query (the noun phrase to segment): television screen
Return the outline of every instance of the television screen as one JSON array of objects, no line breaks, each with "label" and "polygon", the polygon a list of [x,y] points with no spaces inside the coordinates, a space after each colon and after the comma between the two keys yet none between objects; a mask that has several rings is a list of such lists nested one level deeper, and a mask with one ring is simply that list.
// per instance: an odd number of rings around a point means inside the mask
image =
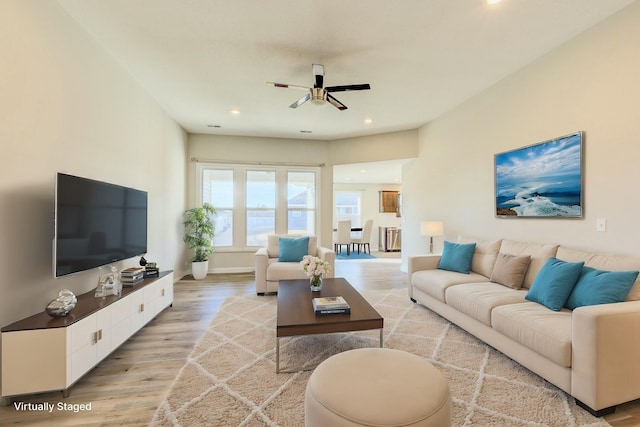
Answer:
[{"label": "television screen", "polygon": [[495,192],[496,216],[501,217],[548,217],[581,218],[583,214],[582,163],[582,149],[583,135],[581,131],[559,138],[495,155]]},{"label": "television screen", "polygon": [[58,173],[56,183],[55,209],[54,264],[55,278],[97,267],[147,253],[147,192],[104,182]]}]

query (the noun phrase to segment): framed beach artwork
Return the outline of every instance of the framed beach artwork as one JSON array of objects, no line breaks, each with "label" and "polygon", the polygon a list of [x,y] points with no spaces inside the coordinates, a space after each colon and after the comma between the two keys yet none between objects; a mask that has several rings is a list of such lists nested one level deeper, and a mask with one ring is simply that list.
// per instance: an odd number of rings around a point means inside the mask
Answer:
[{"label": "framed beach artwork", "polygon": [[566,218],[583,218],[583,132],[576,132],[562,137],[495,155],[495,186],[496,216],[508,218],[514,217],[537,218],[543,217]]}]

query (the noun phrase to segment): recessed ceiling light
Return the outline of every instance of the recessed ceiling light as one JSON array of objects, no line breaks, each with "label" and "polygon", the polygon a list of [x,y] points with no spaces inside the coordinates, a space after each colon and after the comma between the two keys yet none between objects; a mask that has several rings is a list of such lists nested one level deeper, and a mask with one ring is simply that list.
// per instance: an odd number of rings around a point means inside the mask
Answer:
[{"label": "recessed ceiling light", "polygon": [[369,118],[365,118],[367,119],[364,119],[364,123],[366,124],[370,124],[373,123],[373,119]]},{"label": "recessed ceiling light", "polygon": [[360,172],[362,173],[366,173],[367,172],[366,169],[361,169]]},{"label": "recessed ceiling light", "polygon": [[492,5],[497,4],[501,2],[501,0],[487,0],[487,4]]},{"label": "recessed ceiling light", "polygon": [[234,115],[239,115],[240,113],[241,112],[237,109],[232,109],[231,108],[230,113]]}]

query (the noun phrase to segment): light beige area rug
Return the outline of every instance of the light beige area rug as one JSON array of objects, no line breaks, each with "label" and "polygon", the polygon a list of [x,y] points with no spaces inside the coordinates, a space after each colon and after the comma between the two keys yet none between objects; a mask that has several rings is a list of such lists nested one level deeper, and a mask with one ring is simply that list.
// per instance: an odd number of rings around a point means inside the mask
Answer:
[{"label": "light beige area rug", "polygon": [[[179,373],[165,400],[157,410],[151,424],[155,426],[304,426],[304,391],[311,371],[275,374],[275,354],[276,296],[245,295],[227,298]],[[453,426],[606,426],[610,425],[576,406],[572,398],[503,355],[422,306],[410,302],[405,288],[386,291],[367,291],[362,293],[385,319],[385,347],[403,350],[424,357],[436,366],[448,380],[453,400]],[[281,339],[281,368],[313,366],[335,353],[355,348],[379,346],[379,331],[370,331],[348,334],[333,334]]]}]

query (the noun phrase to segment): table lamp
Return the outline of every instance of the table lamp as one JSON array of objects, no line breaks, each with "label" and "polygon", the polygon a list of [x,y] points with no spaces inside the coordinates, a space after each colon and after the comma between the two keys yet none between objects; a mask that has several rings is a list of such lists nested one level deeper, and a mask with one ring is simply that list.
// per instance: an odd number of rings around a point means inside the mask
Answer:
[{"label": "table lamp", "polygon": [[428,236],[430,241],[429,252],[431,254],[433,254],[433,236],[443,236],[443,221],[421,221],[421,235]]}]

